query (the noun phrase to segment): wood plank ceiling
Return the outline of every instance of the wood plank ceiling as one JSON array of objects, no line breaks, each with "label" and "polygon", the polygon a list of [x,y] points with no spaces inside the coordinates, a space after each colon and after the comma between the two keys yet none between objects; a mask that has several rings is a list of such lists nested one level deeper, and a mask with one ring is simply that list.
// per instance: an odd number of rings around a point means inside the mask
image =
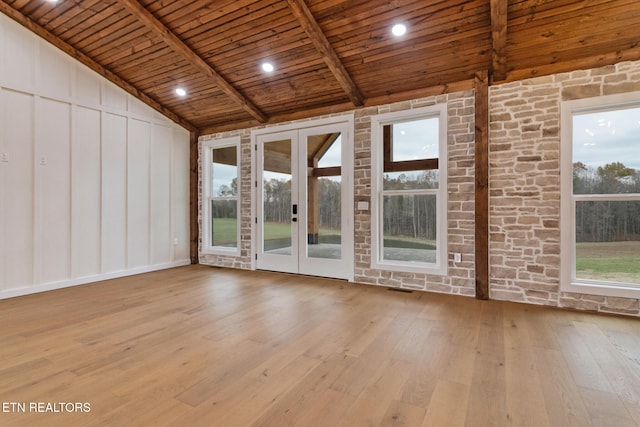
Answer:
[{"label": "wood plank ceiling", "polygon": [[[193,132],[207,133],[324,114],[453,90],[472,88],[475,72],[488,72],[492,83],[640,59],[640,2],[636,0],[366,0],[225,0],[207,1],[177,0],[63,0],[53,3],[42,0],[0,0],[0,10]],[[398,21],[407,24],[408,34],[396,39],[389,30]],[[263,61],[271,61],[277,69],[268,75],[259,67]],[[189,95],[182,98],[175,95],[176,86],[185,88]]]}]

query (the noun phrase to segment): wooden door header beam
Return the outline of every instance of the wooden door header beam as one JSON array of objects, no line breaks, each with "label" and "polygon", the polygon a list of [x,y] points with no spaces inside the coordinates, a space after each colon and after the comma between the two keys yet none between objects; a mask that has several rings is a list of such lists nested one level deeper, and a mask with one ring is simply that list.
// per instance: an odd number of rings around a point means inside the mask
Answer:
[{"label": "wooden door header beam", "polygon": [[159,103],[140,90],[123,79],[119,76],[103,67],[103,66],[82,52],[76,49],[30,19],[3,1],[0,1],[0,11],[18,23],[80,62],[92,70],[113,83],[131,95],[137,98],[183,127],[192,132],[197,130],[196,126]]},{"label": "wooden door header beam", "polygon": [[175,52],[181,55],[190,63],[211,78],[220,89],[237,103],[248,113],[257,120],[262,123],[266,123],[268,119],[267,115],[263,112],[235,88],[212,67],[166,27],[153,15],[139,3],[135,0],[117,0],[120,5],[124,7],[131,13],[144,25],[157,35],[162,38],[167,45]]},{"label": "wooden door header beam", "polygon": [[355,106],[359,107],[364,105],[364,97],[345,68],[315,19],[303,0],[287,0],[288,5],[306,33],[316,48],[322,56],[325,62],[351,101]]}]

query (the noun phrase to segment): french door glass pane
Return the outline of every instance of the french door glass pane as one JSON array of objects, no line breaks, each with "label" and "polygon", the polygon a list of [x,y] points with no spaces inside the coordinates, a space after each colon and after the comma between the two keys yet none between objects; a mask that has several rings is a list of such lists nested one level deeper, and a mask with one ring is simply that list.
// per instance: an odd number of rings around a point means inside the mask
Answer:
[{"label": "french door glass pane", "polygon": [[640,284],[640,201],[577,201],[576,206],[576,278],[581,279],[625,283]]},{"label": "french door glass pane", "polygon": [[311,135],[307,139],[307,196],[307,257],[312,258],[342,259],[341,218],[341,196],[342,192],[341,183],[341,133],[330,133],[328,134]]},{"label": "french door glass pane", "polygon": [[291,160],[291,139],[264,143],[263,176],[263,249],[267,253],[286,255],[292,255],[291,200],[292,181]]},{"label": "french door glass pane", "polygon": [[[335,138],[328,148],[326,148],[317,152],[311,152],[312,156],[317,157],[318,167],[323,168],[341,166],[342,162],[341,157],[342,148],[341,139],[342,139],[340,133],[333,133],[335,134],[319,135],[319,137],[330,138]],[[308,142],[311,146],[311,149],[318,149],[312,145],[312,136]]]},{"label": "french door glass pane", "polygon": [[[308,228],[307,239],[308,257],[317,258],[342,259],[341,218],[341,176],[318,178],[315,184],[312,181],[312,177],[309,177],[309,197],[315,196],[315,200],[309,199],[308,210]],[[317,185],[317,189],[313,190],[312,185]],[[311,209],[318,209],[314,214]]]},{"label": "french door glass pane", "polygon": [[384,195],[383,200],[383,260],[430,263],[436,263],[436,233],[437,227],[436,214],[437,210],[436,195]]}]

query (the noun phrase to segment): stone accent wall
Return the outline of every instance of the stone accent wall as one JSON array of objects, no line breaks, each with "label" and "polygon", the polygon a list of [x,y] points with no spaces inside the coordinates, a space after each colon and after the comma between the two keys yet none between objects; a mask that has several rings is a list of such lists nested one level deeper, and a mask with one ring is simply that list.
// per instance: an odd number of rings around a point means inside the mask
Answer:
[{"label": "stone accent wall", "polygon": [[[495,299],[640,316],[640,303],[638,299],[618,298],[560,292],[560,109],[561,101],[640,90],[640,61],[620,63],[614,66],[541,77],[490,87],[490,298]],[[354,157],[354,200],[371,202],[371,116],[387,112],[404,110],[442,103],[448,104],[448,275],[444,276],[386,271],[371,269],[371,212],[356,210],[354,214],[355,281],[376,285],[466,295],[475,295],[474,242],[475,216],[474,207],[474,91],[466,91],[386,105],[355,110]],[[251,129],[201,136],[200,141],[241,135],[241,257],[200,255],[201,264],[247,269],[251,268],[251,166]],[[454,252],[462,253],[462,263],[453,264]],[[198,174],[202,180],[202,163]]]},{"label": "stone accent wall", "polygon": [[[200,232],[198,241],[199,263],[205,265],[243,269],[251,269],[253,251],[251,246],[252,242],[251,227],[252,220],[251,199],[253,188],[251,179],[252,163],[252,153],[253,147],[251,139],[251,131],[281,125],[270,125],[200,136],[198,142],[198,150],[201,154],[203,142],[213,140],[241,136],[240,183],[241,188],[240,215],[241,226],[240,245],[240,256],[218,255],[206,254],[202,252],[203,242],[203,222],[202,214],[203,210],[202,201],[203,170],[202,157],[199,155],[198,166],[198,220]],[[312,119],[294,121],[289,123],[300,123],[302,128],[304,122]],[[342,114],[337,114],[314,118],[337,117]]]},{"label": "stone accent wall", "polygon": [[[371,269],[371,212],[355,212],[355,282],[394,287],[475,296],[475,267],[474,248],[475,244],[474,179],[474,142],[475,138],[474,121],[474,91],[465,91],[376,107],[368,108],[356,111],[355,120],[355,187],[354,192],[356,201],[371,201],[371,144],[371,116],[388,112],[399,111],[446,103],[448,111],[448,245],[447,253],[448,275],[444,276]],[[453,252],[462,253],[462,262],[453,264]]]},{"label": "stone accent wall", "polygon": [[251,269],[251,197],[252,193],[251,176],[251,129],[243,129],[245,130],[200,136],[198,146],[198,152],[202,154],[202,146],[204,141],[241,136],[241,155],[239,171],[240,175],[240,219],[241,223],[240,248],[240,256],[202,254],[203,238],[202,232],[203,228],[202,220],[203,204],[202,196],[203,172],[202,156],[199,156],[198,169],[198,193],[199,197],[198,208],[198,220],[200,228],[199,243],[199,263],[208,265],[244,269]]},{"label": "stone accent wall", "polygon": [[635,91],[640,91],[640,61],[623,63],[591,70],[584,70],[536,78],[490,87],[490,298],[596,311],[640,315],[639,300],[560,292],[560,285],[560,156],[560,110],[562,101]]},{"label": "stone accent wall", "polygon": [[[370,269],[371,255],[371,212],[355,211],[354,237],[355,245],[355,281],[376,285],[468,295],[475,295],[474,244],[474,91],[468,91],[355,110],[354,159],[355,201],[371,200],[371,158],[370,117],[377,114],[423,107],[443,103],[448,104],[448,208],[448,231],[449,235],[448,250],[449,276],[444,276],[395,272]],[[251,129],[201,136],[199,142],[199,149],[204,141],[241,135],[241,166],[241,257],[200,254],[200,264],[247,269],[251,268],[251,165]],[[453,264],[453,252],[462,253],[462,262]],[[199,195],[202,187],[202,165],[200,161],[199,166]],[[202,227],[202,200],[199,200],[199,220]],[[198,246],[202,248],[202,234]],[[297,122],[303,125],[305,119]]]}]

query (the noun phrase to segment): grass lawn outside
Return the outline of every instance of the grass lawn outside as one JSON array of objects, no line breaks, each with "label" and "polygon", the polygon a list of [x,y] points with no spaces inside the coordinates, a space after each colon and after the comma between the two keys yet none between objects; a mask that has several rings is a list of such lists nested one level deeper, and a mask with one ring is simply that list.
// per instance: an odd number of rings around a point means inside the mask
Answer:
[{"label": "grass lawn outside", "polygon": [[640,241],[629,241],[625,242],[585,242],[577,243],[576,248],[576,276],[580,279],[585,279],[609,281],[640,284]]},{"label": "grass lawn outside", "polygon": [[[235,247],[237,239],[237,221],[233,218],[214,218],[213,236],[214,246],[230,246]],[[385,236],[385,242],[390,246],[404,248],[422,248],[431,249],[435,248],[435,241],[392,235],[394,236]],[[272,222],[264,222],[264,241],[287,239],[291,238],[291,224]],[[337,229],[324,228],[320,228],[319,233],[325,239],[334,240],[341,235],[341,231]]]},{"label": "grass lawn outside", "polygon": [[238,238],[237,233],[237,219],[233,218],[214,218],[213,223],[213,246],[237,247],[237,242]]},{"label": "grass lawn outside", "polygon": [[[628,241],[626,242],[585,242],[577,243],[576,262],[576,278],[640,284],[640,241]],[[237,220],[233,218],[215,218],[213,228],[213,242],[215,246],[237,247]],[[286,239],[291,237],[291,224],[267,222],[264,225],[264,241]],[[324,236],[340,235],[340,231],[331,229],[321,229],[320,234]],[[405,244],[395,244],[391,246],[405,247]],[[411,245],[413,239],[406,239],[407,244]],[[406,240],[395,237],[398,240]]]},{"label": "grass lawn outside", "polygon": [[279,239],[290,238],[292,233],[291,232],[291,225],[286,223],[268,222],[264,223],[263,231],[264,239],[266,240]]}]

